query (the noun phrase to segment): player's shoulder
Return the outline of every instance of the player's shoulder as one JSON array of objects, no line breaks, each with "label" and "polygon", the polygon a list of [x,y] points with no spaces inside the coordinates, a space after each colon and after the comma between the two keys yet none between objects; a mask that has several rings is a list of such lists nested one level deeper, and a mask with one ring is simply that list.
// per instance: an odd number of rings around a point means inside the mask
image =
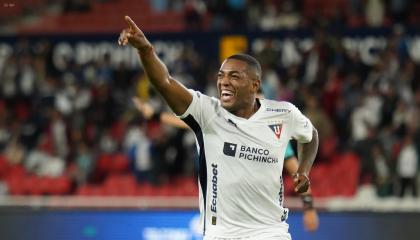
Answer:
[{"label": "player's shoulder", "polygon": [[265,106],[265,111],[268,112],[286,113],[290,113],[292,111],[296,108],[292,103],[285,101],[279,101],[267,99],[264,99],[260,101],[262,101],[264,106]]},{"label": "player's shoulder", "polygon": [[214,102],[219,102],[219,99],[216,98],[212,96],[210,96],[201,92],[197,90],[192,89],[188,89],[188,90],[193,96],[198,98],[201,99],[201,98]]},{"label": "player's shoulder", "polygon": [[195,98],[202,104],[206,105],[210,105],[215,109],[216,109],[220,108],[221,104],[220,105],[220,100],[212,96],[207,95],[199,91],[195,90],[189,89],[190,93],[194,96],[192,97]]}]

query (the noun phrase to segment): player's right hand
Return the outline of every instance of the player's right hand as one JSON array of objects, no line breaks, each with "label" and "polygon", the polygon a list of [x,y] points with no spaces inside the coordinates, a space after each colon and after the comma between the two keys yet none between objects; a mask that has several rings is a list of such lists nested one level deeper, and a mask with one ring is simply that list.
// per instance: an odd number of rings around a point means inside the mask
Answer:
[{"label": "player's right hand", "polygon": [[121,32],[118,40],[118,44],[123,46],[127,44],[128,43],[140,51],[152,47],[151,43],[148,41],[144,34],[137,26],[134,22],[129,16],[125,16],[125,21],[127,22],[128,28],[126,28]]}]

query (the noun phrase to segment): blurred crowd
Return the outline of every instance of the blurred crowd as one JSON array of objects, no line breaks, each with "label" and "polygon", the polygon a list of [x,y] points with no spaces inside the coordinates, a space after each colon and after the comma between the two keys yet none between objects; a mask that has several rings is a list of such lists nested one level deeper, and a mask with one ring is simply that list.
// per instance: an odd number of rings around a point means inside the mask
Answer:
[{"label": "blurred crowd", "polygon": [[196,29],[200,29],[204,26],[214,30],[230,30],[247,29],[269,31],[281,29],[293,29],[303,27],[332,27],[338,29],[345,27],[364,27],[362,26],[374,27],[389,26],[393,24],[398,23],[409,25],[414,25],[420,21],[417,15],[419,5],[413,0],[266,0],[262,1],[256,0],[180,0],[176,1],[162,0],[157,1],[150,1],[155,8],[159,10],[170,9],[180,9],[184,12],[185,20],[189,26]]},{"label": "blurred crowd", "polygon": [[[256,30],[271,31],[281,29],[294,29],[302,27],[334,27],[338,29],[345,27],[374,27],[389,26],[396,23],[408,25],[414,25],[419,23],[420,19],[417,15],[420,6],[413,0],[262,0],[148,0],[154,12],[165,12],[169,11],[182,12],[188,30]],[[82,11],[88,11],[95,2],[114,1],[112,0],[65,0],[59,1],[63,12]]]},{"label": "blurred crowd", "polygon": [[12,9],[7,2],[4,18],[0,16],[0,23],[12,24],[12,20],[7,14],[11,14],[11,11],[18,11],[19,15],[11,15],[18,18],[22,16],[41,16],[47,14],[87,13],[93,11],[95,4],[111,3],[134,4],[145,6],[145,12],[149,8],[156,13],[175,12],[183,14],[187,30],[255,30],[272,31],[280,29],[294,29],[302,27],[332,27],[338,29],[345,27],[375,27],[390,26],[396,23],[412,26],[420,24],[420,18],[417,13],[420,9],[420,4],[415,0],[261,0],[141,0],[137,1],[133,0],[60,0],[56,1],[44,0],[34,0],[30,1],[16,0],[12,3]]},{"label": "blurred crowd", "polygon": [[[156,109],[164,111],[168,110],[150,86],[142,69],[133,70],[122,64],[115,68],[111,66],[111,56],[106,56],[98,62],[81,65],[69,60],[64,70],[57,70],[52,63],[51,47],[48,41],[32,44],[26,40],[21,40],[14,45],[15,50],[0,70],[0,159],[14,165],[22,165],[29,174],[54,177],[69,174],[76,185],[103,182],[106,176],[97,171],[97,164],[103,155],[121,154],[129,161],[129,169],[139,182],[148,182],[156,185],[165,184],[176,176],[193,176],[196,162],[195,138],[191,132],[161,125],[157,119],[145,120],[131,102],[131,96],[137,96],[151,103]],[[330,162],[338,152],[352,151],[360,157],[360,184],[369,183],[376,185],[378,196],[405,195],[408,188],[417,197],[420,163],[420,66],[409,57],[404,41],[404,32],[397,30],[388,40],[386,48],[379,53],[378,61],[372,65],[365,64],[357,53],[343,51],[341,36],[328,34],[322,26],[318,26],[313,39],[314,45],[303,54],[301,64],[282,65],[281,53],[271,46],[272,39],[266,39],[263,48],[251,53],[261,62],[263,70],[263,81],[262,88],[266,98],[290,101],[300,108],[311,120],[320,133],[320,147],[317,162]],[[299,1],[265,1],[263,5],[255,1],[167,1],[152,1],[156,11],[182,6],[212,13],[211,24],[212,28],[241,25],[241,19],[247,19],[248,26],[253,29],[252,23],[258,24],[257,29],[270,30],[285,27],[277,24],[287,22],[292,28],[311,21],[302,19]],[[215,74],[218,68],[218,60],[206,58],[192,48],[186,47],[174,66],[169,66],[172,75],[190,87],[215,96]],[[363,14],[361,8],[368,14],[369,6],[373,5],[382,10],[382,22],[387,18],[393,22],[408,21],[411,1],[354,0],[346,2],[352,6],[347,11]],[[343,22],[332,15],[326,22],[333,24]],[[366,16],[366,24],[373,26],[371,20]],[[317,22],[321,23],[325,19],[317,17]]]}]

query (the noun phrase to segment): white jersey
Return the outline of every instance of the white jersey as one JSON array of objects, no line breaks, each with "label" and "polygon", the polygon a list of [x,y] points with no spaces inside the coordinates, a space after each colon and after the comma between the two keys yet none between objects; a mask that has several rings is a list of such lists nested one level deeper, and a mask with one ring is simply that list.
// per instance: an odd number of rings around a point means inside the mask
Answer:
[{"label": "white jersey", "polygon": [[267,100],[259,100],[261,105],[257,112],[248,119],[238,117],[230,113],[222,107],[218,99],[190,90],[193,96],[192,102],[184,114],[180,116],[195,132],[199,151],[199,177],[200,209],[205,239],[216,238],[246,238],[255,239],[259,236],[280,236],[285,236],[289,240],[288,226],[285,222],[288,215],[288,209],[283,207],[283,185],[282,180],[283,158],[289,140],[293,138],[301,142],[310,142],[312,137],[312,124],[292,103]]}]

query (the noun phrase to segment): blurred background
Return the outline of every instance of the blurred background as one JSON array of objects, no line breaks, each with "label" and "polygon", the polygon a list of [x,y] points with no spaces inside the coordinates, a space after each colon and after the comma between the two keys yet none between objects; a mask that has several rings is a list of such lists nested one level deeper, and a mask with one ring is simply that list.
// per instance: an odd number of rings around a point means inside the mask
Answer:
[{"label": "blurred background", "polygon": [[173,76],[188,87],[215,97],[215,75],[223,58],[238,52],[248,52],[261,62],[263,70],[262,88],[266,98],[293,102],[308,116],[319,131],[320,149],[310,177],[317,207],[320,213],[321,227],[316,233],[305,233],[301,221],[301,201],[294,193],[291,179],[285,176],[286,206],[292,208],[289,221],[294,239],[417,239],[420,234],[419,164],[420,152],[420,1],[414,0],[139,0],[0,0],[0,235],[8,239],[200,239],[197,223],[197,196],[195,139],[192,132],[163,125],[155,118],[147,120],[135,109],[131,99],[135,95],[160,111],[170,111],[148,82],[134,50],[116,45],[119,33],[125,26],[123,15],[130,15],[152,42]]}]

